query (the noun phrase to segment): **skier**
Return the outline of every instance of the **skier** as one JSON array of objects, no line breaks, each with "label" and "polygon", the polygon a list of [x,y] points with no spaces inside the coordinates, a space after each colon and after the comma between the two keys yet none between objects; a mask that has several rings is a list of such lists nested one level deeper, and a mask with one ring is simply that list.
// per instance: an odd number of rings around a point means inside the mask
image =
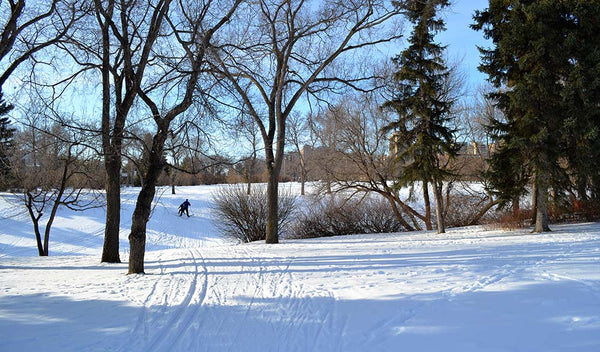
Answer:
[{"label": "skier", "polygon": [[182,216],[184,212],[186,213],[187,217],[190,217],[188,209],[191,204],[188,200],[187,198],[179,207],[179,216]]}]

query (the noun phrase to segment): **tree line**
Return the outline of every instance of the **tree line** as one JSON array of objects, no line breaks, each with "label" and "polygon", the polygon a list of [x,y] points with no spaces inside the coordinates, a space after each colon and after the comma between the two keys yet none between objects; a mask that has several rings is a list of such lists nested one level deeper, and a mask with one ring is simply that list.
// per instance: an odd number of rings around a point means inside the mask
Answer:
[{"label": "tree line", "polygon": [[[129,235],[130,248],[129,273],[144,273],[146,229],[156,188],[166,176],[173,185],[185,175],[237,169],[239,178],[250,185],[259,169],[267,183],[265,237],[267,243],[279,242],[278,191],[290,150],[297,156],[297,177],[304,184],[309,174],[305,144],[324,151],[317,166],[329,192],[344,190],[382,195],[405,229],[434,229],[445,232],[452,182],[460,177],[455,165],[461,146],[461,133],[474,137],[473,123],[494,148],[476,173],[485,187],[481,209],[470,221],[474,222],[495,205],[510,206],[517,212],[521,201],[530,191],[536,215],[535,231],[548,231],[548,204],[581,209],[597,208],[600,183],[599,48],[598,30],[600,3],[580,0],[508,1],[490,0],[488,7],[475,12],[472,27],[491,40],[491,47],[481,48],[481,71],[487,73],[492,86],[481,100],[465,107],[459,71],[445,58],[445,46],[434,37],[446,27],[440,13],[452,4],[447,0],[272,1],[120,0],[54,0],[46,4],[10,0],[1,4],[3,29],[0,54],[0,87],[21,86],[0,108],[2,187],[17,186],[25,192],[41,255],[48,255],[49,221],[44,240],[38,224],[46,204],[88,207],[94,203],[76,191],[103,186],[107,210],[102,262],[119,263],[120,193],[123,173],[133,166],[140,187]],[[228,138],[240,139],[250,152],[233,160],[208,150]],[[420,187],[425,209],[415,209],[399,192],[405,187]],[[403,37],[407,45],[393,58],[377,58],[377,48],[398,44]],[[48,176],[45,181],[17,175],[32,166]],[[27,157],[8,158],[16,146],[29,146]],[[5,116],[16,115],[26,128],[16,132]],[[27,135],[26,143],[14,143],[14,133]],[[35,159],[44,153],[57,156],[52,160]]]}]

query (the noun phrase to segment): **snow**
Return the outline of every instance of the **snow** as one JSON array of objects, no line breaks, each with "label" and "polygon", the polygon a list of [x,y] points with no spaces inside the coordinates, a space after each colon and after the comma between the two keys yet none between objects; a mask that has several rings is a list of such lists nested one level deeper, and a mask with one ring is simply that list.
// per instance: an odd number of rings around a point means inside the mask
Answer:
[{"label": "snow", "polygon": [[[163,188],[148,226],[146,275],[126,275],[128,251],[127,235],[137,189],[123,189],[121,264],[100,263],[103,238],[104,209],[75,212],[61,208],[50,238],[50,257],[38,258],[30,221],[14,198],[3,193],[0,198],[0,351],[185,351],[570,351],[600,351],[600,223],[554,225],[551,234],[530,234],[527,230],[505,231],[482,227],[450,229],[447,234],[416,232],[283,241],[276,245],[257,243],[239,245],[218,237],[211,215],[211,193],[220,186],[179,187],[175,196]],[[189,197],[192,217],[177,217],[177,206]]]}]

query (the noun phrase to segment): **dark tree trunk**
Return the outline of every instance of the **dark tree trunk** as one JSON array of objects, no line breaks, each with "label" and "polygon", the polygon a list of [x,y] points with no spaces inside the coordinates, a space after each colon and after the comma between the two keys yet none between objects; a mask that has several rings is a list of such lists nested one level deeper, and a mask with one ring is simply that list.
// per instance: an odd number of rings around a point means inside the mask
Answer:
[{"label": "dark tree trunk", "polygon": [[[279,178],[284,160],[285,132],[285,124],[286,116],[280,114],[277,118],[277,124],[271,126],[267,138],[264,138],[265,142],[265,148],[268,180],[267,185],[267,208],[266,231],[265,238],[267,244],[274,244],[279,242],[279,236],[278,189]],[[276,129],[276,141],[274,149],[274,133]]]},{"label": "dark tree trunk", "polygon": [[414,231],[415,229],[406,221],[402,215],[402,213],[398,207],[394,198],[388,194],[387,195],[382,193],[382,195],[389,203],[392,208],[393,211],[398,222],[403,226],[404,226],[407,231]]},{"label": "dark tree trunk", "polygon": [[49,256],[49,241],[51,225],[50,220],[49,219],[49,223],[46,226],[44,233],[44,239],[43,256]]},{"label": "dark tree trunk", "polygon": [[163,149],[166,138],[166,134],[157,134],[154,138],[151,152],[149,158],[149,165],[147,173],[144,178],[144,184],[138,196],[135,209],[132,218],[132,222],[131,231],[129,237],[130,245],[129,274],[144,274],[144,264],[146,237],[146,226],[150,216],[157,180],[164,168],[163,161]]},{"label": "dark tree trunk", "polygon": [[39,256],[46,256],[41,238],[41,234],[39,230],[39,223],[37,219],[33,219],[34,231],[36,238],[36,240],[38,251]]},{"label": "dark tree trunk", "polygon": [[39,214],[36,216],[33,211],[33,202],[31,193],[27,191],[24,195],[26,202],[26,207],[27,209],[33,224],[35,237],[36,237],[36,242],[39,256],[44,256],[44,249],[41,238],[41,234],[39,228],[39,219],[42,216]]},{"label": "dark tree trunk", "polygon": [[130,249],[130,253],[128,274],[144,274],[144,264],[146,237],[146,225],[149,219],[151,206],[155,191],[153,187],[145,186],[141,191],[138,197],[135,209],[132,218],[132,222],[131,231],[129,235]]},{"label": "dark tree trunk", "polygon": [[[120,135],[117,120],[127,116],[117,112],[114,128],[111,128],[111,101],[110,58],[111,54],[110,49],[110,25],[108,19],[98,15],[98,20],[101,27],[102,35],[102,65],[101,69],[102,77],[102,144],[104,156],[107,209],[103,249],[101,261],[109,263],[120,263],[119,252],[120,210],[120,178],[121,164]],[[109,2],[105,11],[106,17],[111,18],[114,10],[114,2]],[[101,7],[99,2],[95,2],[97,15],[101,13]],[[115,88],[120,94],[120,89],[116,83]]]},{"label": "dark tree trunk", "polygon": [[431,219],[431,207],[428,189],[428,183],[427,181],[423,181],[423,196],[425,208],[425,220],[426,230],[431,230],[433,229]]},{"label": "dark tree trunk", "polygon": [[278,225],[279,221],[278,212],[278,175],[277,168],[273,167],[268,167],[267,198],[267,212],[266,235],[266,243],[274,244],[279,242],[278,235]]},{"label": "dark tree trunk", "polygon": [[107,206],[105,230],[102,258],[101,262],[114,263],[120,263],[119,250],[120,215],[120,180],[121,160],[120,156],[105,156],[106,180],[106,188]]}]

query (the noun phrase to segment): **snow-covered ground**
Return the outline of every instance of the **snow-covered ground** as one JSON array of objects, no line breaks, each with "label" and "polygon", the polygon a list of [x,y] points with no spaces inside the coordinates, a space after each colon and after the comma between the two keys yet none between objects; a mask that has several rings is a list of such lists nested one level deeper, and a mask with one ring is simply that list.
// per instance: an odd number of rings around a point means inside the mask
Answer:
[{"label": "snow-covered ground", "polygon": [[[105,211],[99,209],[78,213],[61,210],[50,237],[50,257],[39,258],[27,215],[8,195],[0,195],[0,351],[416,351],[600,351],[600,223],[555,225],[549,234],[531,234],[524,230],[508,232],[477,227],[454,229],[443,235],[427,232],[387,234],[286,241],[276,245],[257,243],[238,245],[218,238],[210,214],[210,194],[218,186],[180,187],[176,196],[162,193],[149,224],[145,275],[127,275],[127,235],[137,190],[124,189],[120,264],[100,264]],[[190,218],[177,218],[176,207],[187,197],[192,204]]]}]

